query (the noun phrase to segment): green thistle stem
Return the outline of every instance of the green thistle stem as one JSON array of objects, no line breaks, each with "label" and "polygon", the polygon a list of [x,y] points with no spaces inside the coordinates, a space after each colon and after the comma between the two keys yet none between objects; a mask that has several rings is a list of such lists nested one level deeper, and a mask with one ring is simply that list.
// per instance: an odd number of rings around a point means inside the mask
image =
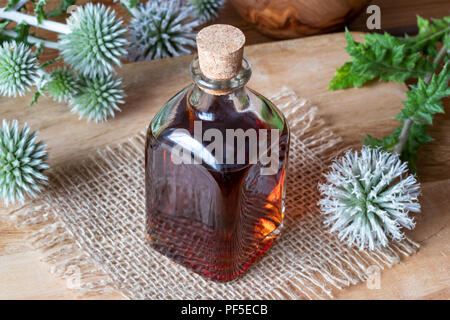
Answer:
[{"label": "green thistle stem", "polygon": [[[408,138],[413,122],[413,117],[409,117],[411,118],[406,119],[403,125],[399,138],[399,142],[395,145],[394,150],[394,152],[400,155],[402,152],[405,144]],[[435,59],[434,58],[433,64],[438,65],[442,64],[441,63],[444,59],[447,54],[447,50],[446,46],[443,45]],[[429,84],[431,80],[434,73],[435,72],[430,72],[425,75],[424,82],[427,84]]]},{"label": "green thistle stem", "polygon": [[[46,40],[29,35],[28,34],[27,41],[28,42],[33,44],[37,44],[41,43],[47,48],[55,49],[58,50],[59,48],[58,44],[59,43]],[[6,30],[1,33],[14,38],[18,36],[17,32],[16,32],[12,30]]]}]

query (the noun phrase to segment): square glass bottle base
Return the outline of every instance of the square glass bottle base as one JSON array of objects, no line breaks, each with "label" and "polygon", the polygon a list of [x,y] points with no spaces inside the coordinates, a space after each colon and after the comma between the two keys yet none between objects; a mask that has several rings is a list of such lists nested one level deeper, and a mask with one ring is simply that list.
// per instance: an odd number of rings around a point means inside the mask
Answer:
[{"label": "square glass bottle base", "polygon": [[148,198],[153,200],[153,205],[149,206],[147,218],[147,231],[152,247],[164,255],[206,277],[218,281],[229,281],[239,276],[267,250],[279,234],[282,226],[283,210],[284,169],[274,176],[260,176],[259,165],[247,166],[241,170],[226,173],[212,172],[201,166],[193,165],[172,165],[168,156],[164,162],[164,154],[160,160],[154,163],[153,188],[148,188],[156,192]]},{"label": "square glass bottle base", "polygon": [[248,257],[247,261],[243,261],[240,265],[236,265],[236,261],[231,265],[217,266],[219,265],[211,266],[207,265],[204,261],[199,261],[187,252],[176,250],[174,248],[152,243],[151,247],[157,251],[183,266],[209,279],[220,282],[227,282],[235,279],[243,273],[269,249],[275,239],[270,239],[261,243],[256,251],[253,255]]}]

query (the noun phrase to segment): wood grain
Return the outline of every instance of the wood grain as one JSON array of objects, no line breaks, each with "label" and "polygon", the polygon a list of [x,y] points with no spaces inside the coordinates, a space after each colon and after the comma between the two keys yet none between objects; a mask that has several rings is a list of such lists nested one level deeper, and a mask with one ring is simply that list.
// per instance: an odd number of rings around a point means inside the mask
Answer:
[{"label": "wood grain", "polygon": [[[401,108],[401,102],[405,97],[405,86],[397,83],[376,83],[368,87],[331,92],[327,90],[327,86],[337,67],[349,59],[344,49],[346,43],[342,33],[287,41],[276,42],[246,47],[245,54],[253,65],[254,73],[249,86],[269,96],[286,87],[294,89],[298,95],[309,99],[318,106],[320,114],[330,128],[352,145],[359,146],[362,136],[368,133],[376,136],[389,133],[397,124],[393,117]],[[145,128],[157,110],[181,87],[189,82],[188,67],[191,56],[140,63],[128,64],[121,69],[120,73],[124,78],[128,98],[122,112],[113,120],[104,124],[97,124],[80,121],[70,113],[66,105],[55,103],[45,98],[32,108],[25,107],[30,98],[12,99],[0,98],[0,107],[2,118],[11,119],[16,118],[40,130],[39,137],[47,142],[52,167],[85,158],[87,153],[105,145],[118,142]],[[422,202],[424,209],[420,216],[417,229],[410,236],[424,245],[418,254],[408,259],[404,263],[383,272],[381,290],[369,290],[362,284],[339,292],[337,298],[449,298],[449,245],[450,235],[448,223],[450,175],[449,164],[441,159],[449,157],[450,116],[443,116],[438,119],[431,134],[436,138],[435,145],[428,145],[428,152],[420,157],[430,159],[420,162],[420,180],[424,181]],[[53,298],[64,299],[77,298],[76,294],[65,288],[65,284],[49,273],[46,265],[40,262],[37,253],[24,244],[24,234],[7,224],[6,213],[12,209],[1,208],[0,213],[0,298],[48,299]],[[90,298],[110,299],[122,298],[117,292]],[[447,141],[445,146],[438,144]],[[356,34],[358,40],[362,34]]]},{"label": "wood grain", "polygon": [[[390,0],[373,0],[369,3],[380,6],[381,12],[381,29],[388,30],[398,27],[416,25],[417,14],[427,18],[433,17],[438,18],[450,14],[450,1],[446,0],[398,0],[394,1]],[[246,36],[246,43],[249,45],[268,42],[277,40],[259,32],[255,26],[241,18],[230,2],[231,1],[227,1],[221,10],[218,18],[211,23],[221,23],[230,24],[241,29]],[[124,8],[112,0],[78,0],[76,5],[81,5],[87,2],[91,2],[95,3],[100,2],[112,7],[117,13],[121,17],[128,23],[130,17]],[[367,16],[364,9],[354,20],[346,23],[350,30],[368,32],[366,25]],[[46,30],[32,28],[36,35],[52,41],[56,41],[58,36],[54,33]],[[44,61],[55,58],[58,54],[56,50],[47,49],[41,59]],[[45,8],[52,9],[57,5],[58,0],[48,0]],[[54,20],[56,20],[64,23],[66,16],[62,16]],[[0,7],[4,6],[7,0],[0,0]],[[29,3],[27,6],[29,12],[32,13],[32,7]]]},{"label": "wood grain", "polygon": [[[440,18],[450,14],[450,1],[446,0],[394,0],[373,0],[369,3],[380,6],[381,16],[381,28],[385,30],[407,26],[416,25],[417,15],[421,16],[428,19],[433,18]],[[363,11],[360,15],[355,18],[349,25],[350,30],[367,31],[366,22],[368,15]]]}]

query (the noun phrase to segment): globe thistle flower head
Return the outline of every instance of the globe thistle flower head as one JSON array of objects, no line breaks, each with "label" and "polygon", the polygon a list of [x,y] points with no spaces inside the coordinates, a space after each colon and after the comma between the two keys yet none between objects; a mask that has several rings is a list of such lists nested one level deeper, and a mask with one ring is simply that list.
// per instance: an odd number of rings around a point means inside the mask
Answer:
[{"label": "globe thistle flower head", "polygon": [[37,72],[39,67],[37,59],[28,46],[23,43],[17,43],[13,41],[11,42],[4,42],[0,47],[0,93],[1,95],[10,97],[23,96],[36,81],[38,77]]},{"label": "globe thistle flower head", "polygon": [[203,23],[209,22],[218,16],[218,13],[221,8],[223,4],[223,0],[188,0],[189,4],[194,8],[194,11],[197,17],[199,17],[200,21]]},{"label": "globe thistle flower head", "polygon": [[106,121],[110,117],[114,117],[116,111],[121,111],[117,104],[124,104],[124,91],[121,87],[121,80],[117,79],[110,75],[105,76],[101,75],[91,78],[81,77],[79,83],[79,92],[71,98],[70,103],[73,107],[71,112],[79,114],[79,118],[87,118],[88,122],[92,120],[97,123]]},{"label": "globe thistle flower head", "polygon": [[73,96],[78,92],[78,84],[76,75],[71,72],[65,68],[58,68],[51,72],[48,80],[45,84],[45,89],[49,95],[54,101],[61,102],[63,101],[66,102]]},{"label": "globe thistle flower head", "polygon": [[149,1],[136,7],[136,12],[130,23],[130,41],[129,56],[131,60],[136,61],[150,60],[183,55],[193,53],[191,48],[195,48],[195,33],[193,29],[201,23],[192,19],[192,9],[183,6],[181,2],[176,0],[171,0],[161,1],[157,0],[155,1]]},{"label": "globe thistle flower head", "polygon": [[96,4],[88,3],[83,7],[78,8],[69,18],[67,22],[71,32],[60,37],[59,44],[64,60],[83,75],[93,77],[101,74],[105,75],[113,72],[115,65],[121,65],[120,57],[127,55],[126,49],[127,41],[124,34],[127,30],[122,27],[122,19],[116,19],[116,13],[102,4]]},{"label": "globe thistle flower head", "polygon": [[387,246],[389,239],[400,240],[404,237],[401,227],[412,229],[415,225],[412,218],[407,215],[411,212],[420,212],[420,205],[417,200],[420,193],[420,186],[413,175],[408,174],[407,164],[402,162],[397,154],[389,153],[380,149],[374,149],[366,146],[359,152],[348,151],[344,156],[333,163],[324,183],[318,186],[323,198],[318,202],[322,212],[326,217],[324,224],[329,226],[331,232],[337,232],[340,240],[357,246],[361,249],[368,248],[372,250],[379,246]]},{"label": "globe thistle flower head", "polygon": [[37,132],[31,132],[26,123],[20,131],[18,121],[14,120],[10,123],[4,119],[0,131],[0,195],[5,204],[14,203],[17,201],[23,203],[25,199],[25,195],[35,197],[40,190],[42,184],[47,182],[47,178],[42,172],[50,167],[45,163],[47,156],[47,152],[45,146],[42,142],[36,142],[37,136]]}]

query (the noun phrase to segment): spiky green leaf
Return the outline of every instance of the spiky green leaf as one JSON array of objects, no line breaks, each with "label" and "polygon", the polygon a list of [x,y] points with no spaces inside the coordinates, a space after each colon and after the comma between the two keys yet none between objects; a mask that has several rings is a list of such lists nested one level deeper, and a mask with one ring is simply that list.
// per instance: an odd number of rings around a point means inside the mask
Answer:
[{"label": "spiky green leaf", "polygon": [[30,107],[34,105],[38,100],[41,95],[41,91],[40,90],[36,90],[36,91],[33,95],[33,97],[29,104]]},{"label": "spiky green leaf", "polygon": [[14,8],[19,2],[19,0],[8,0],[8,2],[6,6],[5,7],[5,11],[8,11]]},{"label": "spiky green leaf", "polygon": [[33,3],[35,15],[39,24],[43,23],[42,22],[46,17],[45,10],[44,12],[44,7],[46,4],[47,0],[38,0],[38,1]]},{"label": "spiky green leaf", "polygon": [[27,39],[29,34],[30,26],[24,22],[22,22],[18,24],[17,25],[14,29],[14,30],[17,34],[17,37],[16,35],[15,39],[17,42],[22,42],[27,43]]},{"label": "spiky green leaf", "polygon": [[61,0],[58,7],[56,9],[49,11],[46,13],[46,17],[49,18],[57,17],[63,14],[66,14],[69,7],[75,4],[76,2],[76,0]]},{"label": "spiky green leaf", "polygon": [[351,70],[352,62],[348,62],[336,70],[336,73],[334,77],[330,82],[329,87],[330,90],[335,90],[348,88],[353,87],[359,87],[371,80],[375,78],[373,75],[360,74],[354,73],[353,74]]},{"label": "spiky green leaf", "polygon": [[448,87],[448,83],[450,76],[448,65],[448,63],[438,75],[434,74],[429,85],[423,79],[419,79],[417,85],[412,85],[410,89],[407,93],[407,100],[402,102],[405,107],[396,117],[399,121],[404,122],[407,118],[412,118],[414,122],[432,124],[433,115],[437,113],[444,113],[441,99],[450,95],[450,88]]},{"label": "spiky green leaf", "polygon": [[436,46],[438,42],[442,42],[443,38],[450,33],[450,16],[444,17],[440,19],[433,19],[430,21],[419,16],[417,18],[417,23],[419,30],[419,34],[415,37],[410,37],[406,39],[407,44],[411,47],[411,51],[421,51],[427,55],[434,57],[436,56],[437,52]]}]

